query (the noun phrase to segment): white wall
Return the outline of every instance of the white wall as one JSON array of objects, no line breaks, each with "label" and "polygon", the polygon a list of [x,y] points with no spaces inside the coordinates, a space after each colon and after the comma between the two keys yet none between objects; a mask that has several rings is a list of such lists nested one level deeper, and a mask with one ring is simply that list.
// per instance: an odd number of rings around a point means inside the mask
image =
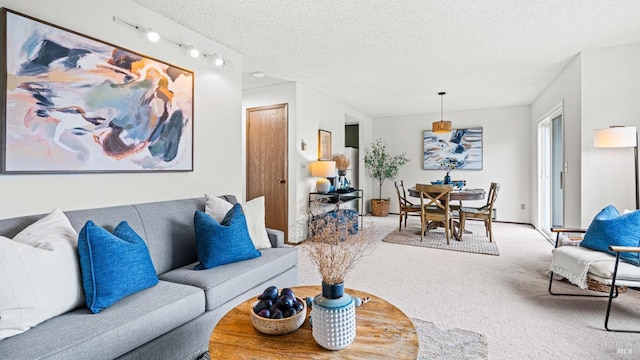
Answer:
[{"label": "white wall", "polygon": [[[240,54],[127,0],[98,1],[67,0],[31,1],[17,0],[0,0],[0,6],[8,8],[146,55],[191,70],[195,72],[194,150],[194,172],[177,173],[85,174],[61,175],[0,175],[0,219],[29,214],[50,212],[55,206],[66,210],[178,198],[201,196],[206,192],[217,194],[242,194],[243,190],[241,147],[242,58]],[[143,38],[141,33],[113,22],[113,16],[118,16],[139,24],[155,28],[162,34],[169,34],[175,39],[198,46],[210,52],[216,52],[231,61],[233,65],[221,70],[203,59],[191,59],[179,48],[166,42],[150,43]]]},{"label": "white wall", "polygon": [[[288,83],[284,84],[246,90],[243,95],[243,124],[247,108],[283,103],[289,103],[289,192],[288,213],[290,242],[295,242],[304,238],[306,229],[302,214],[306,212],[309,192],[315,191],[315,178],[310,177],[309,163],[318,159],[318,130],[323,129],[332,132],[332,153],[342,152],[344,148],[344,136],[345,114],[351,119],[359,119],[361,141],[369,142],[371,138],[371,125],[372,119],[368,116],[304,85],[297,83]],[[301,144],[303,140],[307,145],[307,149],[302,151]],[[365,188],[365,195],[371,193]]]},{"label": "white wall", "polygon": [[[303,163],[318,160],[318,129],[332,131],[332,154],[344,153],[345,135],[345,122],[348,117],[350,124],[357,118],[359,126],[360,145],[371,143],[372,133],[372,121],[371,117],[339,102],[304,85],[298,84],[298,90],[299,122],[298,135],[306,140],[310,139],[308,150],[298,160],[297,167],[301,168]],[[299,189],[299,206],[306,209],[308,200],[307,194],[311,191],[315,191],[316,178],[310,178],[308,172],[301,175],[300,184],[304,183],[305,187]],[[360,182],[359,186],[364,191],[365,205],[371,197],[371,190],[368,182]],[[359,151],[359,178],[363,179],[365,175],[363,158],[364,154]]]},{"label": "white wall", "polygon": [[582,115],[581,81],[582,71],[582,58],[579,54],[563,71],[538,97],[531,105],[531,121],[532,169],[531,180],[532,224],[537,225],[537,198],[538,194],[537,183],[538,146],[537,141],[538,122],[555,106],[562,103],[563,107],[563,124],[564,158],[568,165],[568,170],[565,174],[564,203],[564,227],[581,227],[581,165],[582,137],[581,133]]},{"label": "white wall", "polygon": [[[498,220],[531,223],[531,199],[530,195],[531,163],[530,106],[517,106],[466,111],[446,112],[445,118],[452,121],[454,128],[483,127],[483,170],[453,170],[450,175],[455,179],[467,180],[467,187],[488,189],[491,182],[497,182],[502,185],[496,204]],[[431,113],[403,116],[383,117],[374,119],[373,139],[380,138],[386,143],[391,154],[405,153],[411,161],[400,169],[398,179],[404,179],[406,184],[422,183],[444,178],[445,170],[422,170],[422,157],[423,150],[422,135],[424,130],[430,130],[432,122],[440,119],[440,113]],[[382,197],[392,198],[390,211],[397,213],[398,207],[393,181],[386,180],[383,186]],[[464,202],[470,206],[480,206],[484,201]],[[525,210],[521,210],[520,204],[525,204]]]},{"label": "white wall", "polygon": [[640,43],[635,44],[587,51],[583,51],[582,104],[582,210],[581,218],[583,226],[587,226],[598,211],[610,203],[620,209],[635,209],[633,149],[629,148],[609,149],[593,148],[593,130],[608,127],[612,125],[640,126]]}]

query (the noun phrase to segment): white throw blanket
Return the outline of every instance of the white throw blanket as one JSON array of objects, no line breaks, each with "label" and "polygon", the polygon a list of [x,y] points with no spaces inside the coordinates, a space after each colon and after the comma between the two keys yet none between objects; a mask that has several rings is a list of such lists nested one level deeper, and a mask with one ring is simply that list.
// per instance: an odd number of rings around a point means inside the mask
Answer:
[{"label": "white throw blanket", "polygon": [[587,289],[587,274],[592,263],[599,261],[611,261],[612,255],[603,252],[592,250],[578,246],[562,246],[553,250],[553,256],[550,270],[555,274],[565,277],[572,283],[583,289]]}]

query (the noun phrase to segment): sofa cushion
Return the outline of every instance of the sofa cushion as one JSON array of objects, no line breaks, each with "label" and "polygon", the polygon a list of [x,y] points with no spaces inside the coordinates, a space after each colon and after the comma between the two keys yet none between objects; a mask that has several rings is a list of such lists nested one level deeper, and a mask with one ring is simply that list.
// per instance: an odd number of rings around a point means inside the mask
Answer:
[{"label": "sofa cushion", "polygon": [[249,234],[256,249],[263,249],[272,247],[272,245],[267,234],[265,222],[265,200],[264,196],[260,196],[242,204],[242,208],[245,214]]},{"label": "sofa cushion", "polygon": [[[605,252],[615,255],[615,253],[608,250],[608,246],[623,246],[636,247],[640,246],[640,211],[634,211],[627,214],[620,215],[617,209],[613,206],[609,205],[597,214],[589,226],[583,240],[580,244],[580,246],[594,250]],[[620,258],[636,266],[640,266],[640,253],[621,253]]]},{"label": "sofa cushion", "polygon": [[246,220],[240,204],[235,204],[225,217],[221,223],[219,223],[209,215],[201,211],[195,211],[194,220],[199,264],[194,268],[197,270],[207,269],[226,264],[258,257],[261,255],[255,248],[251,240],[247,229]]},{"label": "sofa cushion", "polygon": [[219,223],[223,221],[226,215],[233,206],[233,204],[219,197],[208,195],[210,194],[205,194],[205,212],[215,219]]},{"label": "sofa cushion", "polygon": [[127,296],[157,284],[158,278],[150,258],[147,246],[137,233],[124,221],[119,223],[112,234],[88,220],[79,234],[78,251],[82,273],[82,279],[87,306],[93,313],[97,313]]},{"label": "sofa cushion", "polygon": [[[610,261],[598,261],[591,264],[589,268],[589,274],[593,274],[602,278],[609,279],[613,278],[613,272],[615,264],[615,257],[611,256]],[[640,282],[640,268],[625,262],[620,262],[618,266],[618,273],[617,271],[616,281],[636,281]]]},{"label": "sofa cushion", "polygon": [[[194,227],[194,214],[196,210],[204,211],[205,207],[204,198],[193,198],[131,205],[144,222],[144,233],[138,232],[146,241],[157,275],[165,272],[197,261],[196,243]],[[135,231],[139,230],[130,223]]]},{"label": "sofa cushion", "polygon": [[[256,249],[271,248],[272,244],[269,239],[266,228],[265,221],[265,200],[264,196],[259,196],[241,205],[245,216],[250,237]],[[220,198],[205,194],[205,212],[214,218],[216,221],[221,222],[233,206],[230,202]]]},{"label": "sofa cushion", "polygon": [[19,336],[13,337],[0,341],[0,357],[6,359],[114,359],[201,315],[204,311],[205,302],[203,291],[195,287],[160,281],[157,285],[129,296],[96,315],[92,314],[87,308],[82,307],[44,322]]},{"label": "sofa cushion", "polygon": [[27,227],[11,239],[0,236],[0,339],[19,334],[48,319],[76,308],[84,302],[80,277],[80,271],[76,249],[77,245],[77,234],[62,211],[56,208],[55,210]]},{"label": "sofa cushion", "polygon": [[260,250],[262,256],[252,259],[228,264],[207,270],[193,271],[194,263],[159,275],[162,280],[195,286],[204,290],[206,298],[206,309],[211,310],[216,308],[256,286],[269,280],[277,274],[281,274],[297,265],[298,259],[297,249],[292,247],[272,248]]}]

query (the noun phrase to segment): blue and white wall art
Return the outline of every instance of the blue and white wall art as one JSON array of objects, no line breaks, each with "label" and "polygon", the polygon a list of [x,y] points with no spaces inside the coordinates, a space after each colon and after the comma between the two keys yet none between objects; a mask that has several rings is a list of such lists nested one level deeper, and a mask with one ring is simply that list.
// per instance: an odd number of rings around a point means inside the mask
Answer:
[{"label": "blue and white wall art", "polygon": [[446,169],[447,165],[451,164],[455,169],[462,170],[481,170],[483,165],[483,129],[479,126],[478,128],[454,129],[451,133],[435,134],[431,131],[423,131],[423,168],[426,170]]}]

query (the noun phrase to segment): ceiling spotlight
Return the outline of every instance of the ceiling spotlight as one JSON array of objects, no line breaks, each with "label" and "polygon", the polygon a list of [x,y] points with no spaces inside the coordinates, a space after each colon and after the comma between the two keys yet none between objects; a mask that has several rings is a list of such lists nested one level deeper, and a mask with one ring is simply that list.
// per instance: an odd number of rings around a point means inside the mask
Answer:
[{"label": "ceiling spotlight", "polygon": [[194,58],[197,58],[200,54],[199,50],[196,48],[192,46],[189,49],[189,55]]},{"label": "ceiling spotlight", "polygon": [[257,78],[263,78],[265,75],[265,73],[261,71],[255,71],[251,73],[252,77]]},{"label": "ceiling spotlight", "polygon": [[223,67],[226,65],[226,62],[224,58],[220,57],[215,53],[211,54],[207,53],[206,52],[203,56],[208,60],[213,62],[216,66]]},{"label": "ceiling spotlight", "polygon": [[146,32],[147,39],[152,42],[157,42],[160,40],[160,36],[158,32],[157,32],[151,28],[148,28]]}]

